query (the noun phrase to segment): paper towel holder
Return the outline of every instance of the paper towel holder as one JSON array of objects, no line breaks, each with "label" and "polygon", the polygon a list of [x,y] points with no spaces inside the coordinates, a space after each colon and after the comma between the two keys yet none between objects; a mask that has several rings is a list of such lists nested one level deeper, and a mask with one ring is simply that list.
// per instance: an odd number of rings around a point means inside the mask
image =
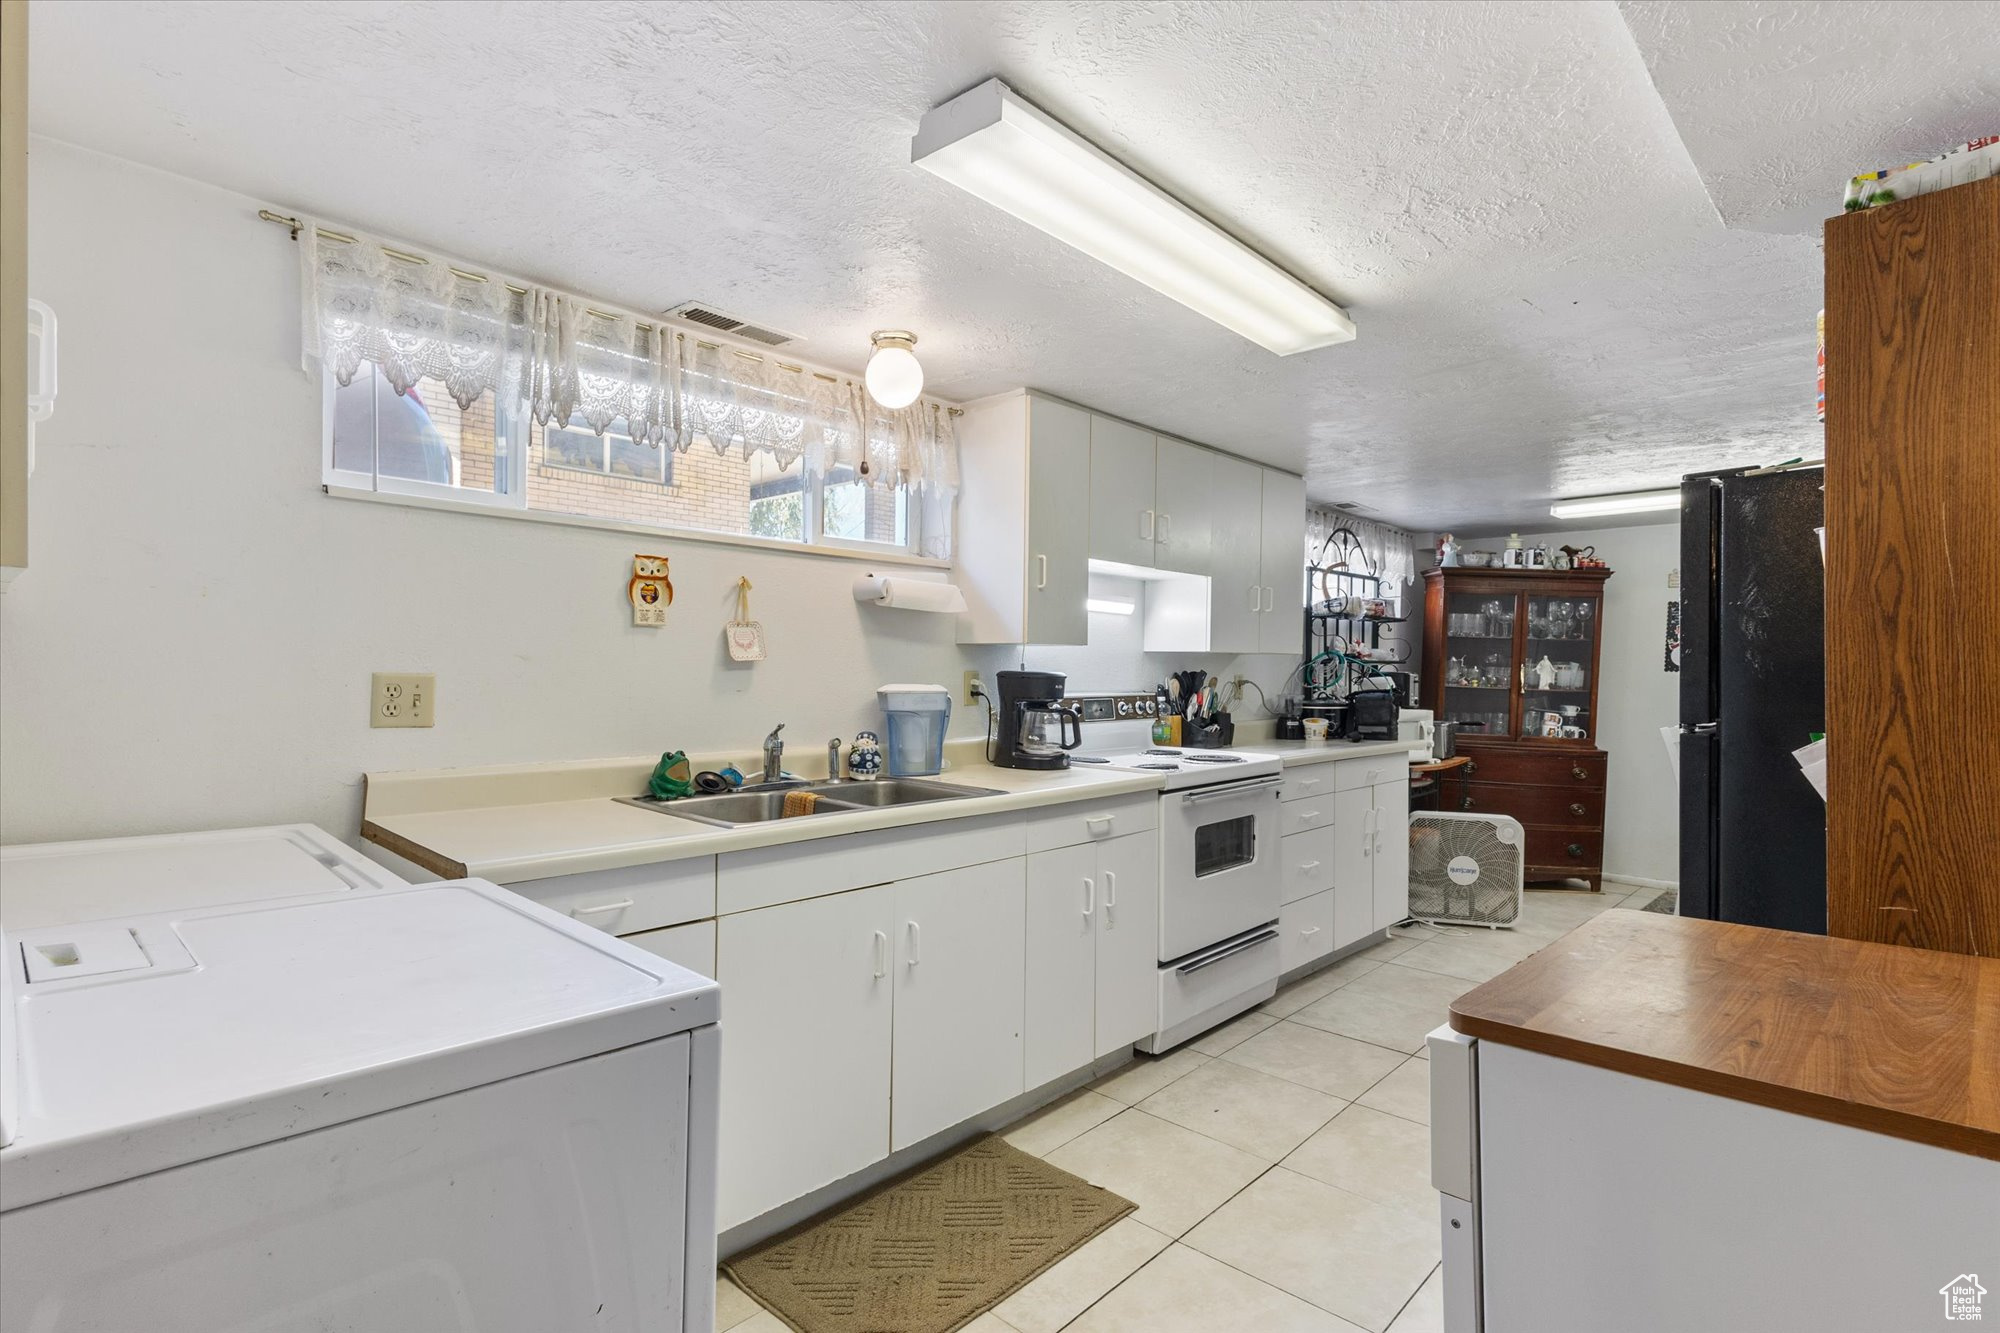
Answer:
[{"label": "paper towel holder", "polygon": [[870,571],[858,576],[853,586],[854,599],[860,603],[898,609],[943,614],[964,613],[968,608],[963,593],[957,586],[948,582],[910,579]]}]

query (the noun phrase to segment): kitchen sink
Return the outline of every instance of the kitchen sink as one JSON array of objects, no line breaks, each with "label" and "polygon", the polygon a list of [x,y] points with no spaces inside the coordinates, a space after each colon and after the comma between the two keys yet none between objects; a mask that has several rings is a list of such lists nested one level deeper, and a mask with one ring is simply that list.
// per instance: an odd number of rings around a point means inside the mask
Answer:
[{"label": "kitchen sink", "polygon": [[753,789],[729,793],[683,798],[669,802],[646,797],[619,798],[622,803],[719,827],[739,827],[787,818],[784,808],[787,795],[799,791],[818,797],[812,810],[788,817],[801,818],[1000,794],[1000,790],[913,779],[883,779],[872,781],[789,782],[769,790]]},{"label": "kitchen sink", "polygon": [[880,808],[1001,794],[998,790],[916,779],[887,778],[868,781],[850,780],[809,784],[806,789],[821,797],[822,802],[831,801],[850,806]]}]

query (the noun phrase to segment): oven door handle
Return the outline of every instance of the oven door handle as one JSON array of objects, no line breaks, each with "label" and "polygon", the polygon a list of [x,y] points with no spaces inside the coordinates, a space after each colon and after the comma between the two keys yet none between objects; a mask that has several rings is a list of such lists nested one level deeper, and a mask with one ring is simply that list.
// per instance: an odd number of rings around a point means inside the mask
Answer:
[{"label": "oven door handle", "polygon": [[1187,975],[1279,937],[1278,929],[1268,927],[1252,936],[1248,937],[1177,967],[1177,973]]},{"label": "oven door handle", "polygon": [[1190,805],[1210,800],[1248,795],[1281,787],[1283,780],[1282,775],[1272,775],[1267,777],[1228,784],[1224,786],[1183,793],[1182,804]]}]

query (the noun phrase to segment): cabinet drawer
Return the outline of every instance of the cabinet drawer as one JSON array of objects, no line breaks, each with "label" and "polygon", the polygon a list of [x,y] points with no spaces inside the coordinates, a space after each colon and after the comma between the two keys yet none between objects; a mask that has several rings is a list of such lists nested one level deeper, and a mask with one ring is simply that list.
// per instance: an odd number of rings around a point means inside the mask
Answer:
[{"label": "cabinet drawer", "polygon": [[1465,773],[1474,781],[1556,785],[1601,789],[1605,786],[1606,756],[1603,751],[1576,749],[1509,747],[1469,747],[1465,748],[1472,761]]},{"label": "cabinet drawer", "polygon": [[1602,829],[1604,795],[1602,789],[1486,782],[1470,782],[1462,795],[1448,783],[1443,804],[1448,810],[1509,815],[1525,825],[1540,825],[1591,830]]},{"label": "cabinet drawer", "polygon": [[1333,893],[1329,890],[1285,905],[1281,912],[1279,927],[1281,932],[1279,965],[1281,973],[1287,973],[1329,953],[1333,947],[1334,907]]},{"label": "cabinet drawer", "polygon": [[1289,837],[1317,830],[1330,828],[1334,821],[1335,813],[1334,792],[1328,791],[1321,795],[1281,804],[1279,808],[1279,825],[1281,833]]},{"label": "cabinet drawer", "polygon": [[1577,874],[1596,873],[1602,866],[1602,833],[1595,831],[1529,827],[1525,831],[1525,847],[1526,865],[1532,870],[1562,869]]},{"label": "cabinet drawer", "polygon": [[1407,751],[1397,753],[1337,762],[1331,766],[1334,773],[1333,790],[1344,791],[1377,785],[1392,780],[1408,782],[1409,755]]},{"label": "cabinet drawer", "polygon": [[717,859],[714,914],[727,915],[1024,855],[1021,816],[1006,814],[981,818],[943,820],[911,827],[815,839],[748,851],[721,854]]},{"label": "cabinet drawer", "polygon": [[1284,879],[1282,901],[1288,904],[1332,888],[1338,831],[1330,825],[1283,837],[1281,841],[1281,866]]},{"label": "cabinet drawer", "polygon": [[713,978],[715,974],[715,950],[716,928],[714,921],[701,921],[680,926],[624,936],[624,941],[706,977]]},{"label": "cabinet drawer", "polygon": [[1286,803],[1310,797],[1327,795],[1335,790],[1334,775],[1336,765],[1332,763],[1319,763],[1286,769],[1280,799]]},{"label": "cabinet drawer", "polygon": [[1115,837],[1157,828],[1159,795],[1149,792],[1126,797],[1066,804],[1030,814],[1027,819],[1026,849],[1029,854],[1090,842],[1103,842]]},{"label": "cabinet drawer", "polygon": [[716,863],[714,857],[696,857],[683,860],[512,883],[507,888],[607,933],[625,935],[712,917],[716,914]]}]

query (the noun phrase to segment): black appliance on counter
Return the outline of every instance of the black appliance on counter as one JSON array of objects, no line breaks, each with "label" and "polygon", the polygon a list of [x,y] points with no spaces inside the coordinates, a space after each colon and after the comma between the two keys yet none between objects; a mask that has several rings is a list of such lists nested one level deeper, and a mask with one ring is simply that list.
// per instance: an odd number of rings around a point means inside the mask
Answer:
[{"label": "black appliance on counter", "polygon": [[1399,710],[1394,692],[1390,690],[1356,690],[1349,697],[1344,738],[1353,741],[1396,740],[1399,735]]},{"label": "black appliance on counter", "polygon": [[1680,798],[1680,915],[1811,933],[1826,933],[1825,806],[1791,754],[1825,729],[1824,570],[1816,528],[1824,523],[1823,469],[1817,467],[1760,475],[1731,472],[1687,476],[1682,484],[1679,776]]},{"label": "black appliance on counter", "polygon": [[994,765],[1023,769],[1061,769],[1069,766],[1068,752],[1081,745],[1081,714],[1061,704],[1066,691],[1066,676],[1060,672],[1002,671],[996,673],[998,735],[991,758]]}]

